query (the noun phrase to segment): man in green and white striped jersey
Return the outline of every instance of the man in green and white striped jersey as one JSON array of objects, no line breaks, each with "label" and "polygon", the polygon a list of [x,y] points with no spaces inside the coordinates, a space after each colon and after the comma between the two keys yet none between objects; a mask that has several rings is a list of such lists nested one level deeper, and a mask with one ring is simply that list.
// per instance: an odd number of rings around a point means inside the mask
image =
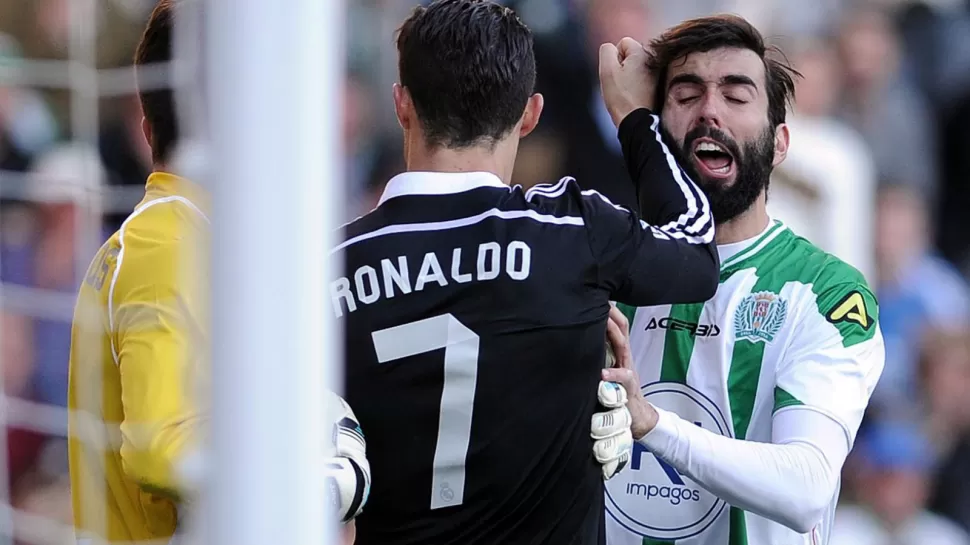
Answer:
[{"label": "man in green and white striped jersey", "polygon": [[[608,545],[767,545],[826,544],[838,497],[841,470],[885,361],[877,304],[863,276],[852,267],[812,245],[766,214],[769,174],[785,157],[790,139],[784,113],[794,93],[793,71],[776,57],[757,30],[740,17],[718,16],[688,21],[669,30],[651,44],[655,110],[660,112],[667,139],[679,152],[686,171],[707,194],[715,220],[721,265],[720,285],[715,297],[706,303],[622,309],[628,320],[633,368],[606,369],[603,380],[621,382],[627,390],[635,445],[629,468],[606,483]],[[594,437],[605,437],[620,416],[601,412],[593,418]],[[852,228],[853,218],[845,218],[846,231]],[[603,451],[612,447],[607,442],[596,445]]]}]

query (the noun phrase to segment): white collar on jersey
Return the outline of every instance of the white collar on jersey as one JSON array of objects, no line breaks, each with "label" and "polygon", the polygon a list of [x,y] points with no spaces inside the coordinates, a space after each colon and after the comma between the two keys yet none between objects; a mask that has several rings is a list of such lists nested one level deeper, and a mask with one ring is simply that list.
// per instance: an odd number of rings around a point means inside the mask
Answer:
[{"label": "white collar on jersey", "polygon": [[759,240],[779,222],[773,218],[769,216],[768,224],[762,232],[748,239],[737,242],[717,245],[720,261],[723,263],[747,249]]},{"label": "white collar on jersey", "polygon": [[456,194],[483,187],[509,188],[496,174],[485,172],[445,173],[441,172],[414,171],[399,174],[389,180],[377,205],[379,205],[392,198],[404,195],[437,195]]}]

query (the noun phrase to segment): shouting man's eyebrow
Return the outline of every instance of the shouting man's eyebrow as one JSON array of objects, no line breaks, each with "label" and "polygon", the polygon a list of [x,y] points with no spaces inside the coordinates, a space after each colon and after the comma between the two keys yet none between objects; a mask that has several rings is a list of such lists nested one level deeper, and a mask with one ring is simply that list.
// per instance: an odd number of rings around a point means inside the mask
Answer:
[{"label": "shouting man's eyebrow", "polygon": [[[672,77],[668,87],[672,87],[678,84],[706,85],[706,81],[696,74],[690,73],[685,73]],[[722,77],[719,85],[743,85],[750,86],[757,89],[757,86],[753,80],[747,76],[738,74],[733,74]]]},{"label": "shouting man's eyebrow", "polygon": [[679,84],[705,85],[705,81],[698,75],[691,73],[685,73],[672,77],[667,87],[672,87]]},{"label": "shouting man's eyebrow", "polygon": [[757,86],[753,80],[747,76],[743,75],[727,75],[722,78],[721,83],[723,85],[743,85],[750,86],[757,89]]}]

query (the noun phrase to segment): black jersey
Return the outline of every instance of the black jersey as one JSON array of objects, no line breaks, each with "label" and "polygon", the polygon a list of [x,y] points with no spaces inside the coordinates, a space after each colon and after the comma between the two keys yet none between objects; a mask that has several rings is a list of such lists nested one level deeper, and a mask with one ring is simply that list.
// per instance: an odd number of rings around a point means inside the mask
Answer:
[{"label": "black jersey", "polygon": [[714,295],[718,279],[718,258],[713,242],[713,222],[704,196],[679,168],[657,134],[658,118],[642,109],[623,121],[619,133],[630,170],[651,208],[647,223],[594,191],[584,191],[570,178],[526,190],[505,185],[493,174],[408,172],[391,179],[376,209],[346,226],[345,240],[332,254],[345,262],[345,275],[330,283],[330,297],[346,336],[346,396],[365,433],[373,483],[368,503],[356,522],[358,545],[600,544],[604,515],[602,475],[592,453],[591,417],[598,407],[596,391],[604,361],[606,321],[611,300],[637,305],[700,302]]}]

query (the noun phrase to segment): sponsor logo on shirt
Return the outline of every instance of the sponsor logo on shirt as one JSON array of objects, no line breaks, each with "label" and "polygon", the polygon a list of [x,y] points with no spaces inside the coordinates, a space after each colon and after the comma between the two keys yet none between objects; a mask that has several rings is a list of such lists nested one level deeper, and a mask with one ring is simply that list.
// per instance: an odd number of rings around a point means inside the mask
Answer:
[{"label": "sponsor logo on shirt", "polygon": [[775,293],[767,292],[757,292],[749,295],[742,299],[735,311],[734,320],[735,335],[737,340],[745,339],[754,342],[771,342],[782,326],[787,316],[788,305],[787,301]]},{"label": "sponsor logo on shirt", "polygon": [[697,337],[716,337],[720,335],[721,331],[717,325],[713,324],[703,324],[691,322],[675,318],[665,317],[658,319],[654,317],[650,319],[645,329],[647,331],[659,329],[677,331],[685,331]]},{"label": "sponsor logo on shirt", "polygon": [[[664,461],[651,453],[639,443],[635,443],[633,455],[629,467],[606,483],[606,501],[608,514],[623,527],[636,535],[666,541],[690,538],[704,532],[725,509],[725,503],[705,490]],[[715,433],[730,437],[731,429],[723,413],[709,398],[686,384],[670,382],[656,382],[642,388],[645,398],[657,406],[675,413],[681,417]]]},{"label": "sponsor logo on shirt", "polygon": [[839,301],[826,316],[827,320],[835,325],[841,322],[855,323],[867,331],[872,326],[873,321],[867,310],[864,298],[860,292],[856,291],[852,291]]}]

